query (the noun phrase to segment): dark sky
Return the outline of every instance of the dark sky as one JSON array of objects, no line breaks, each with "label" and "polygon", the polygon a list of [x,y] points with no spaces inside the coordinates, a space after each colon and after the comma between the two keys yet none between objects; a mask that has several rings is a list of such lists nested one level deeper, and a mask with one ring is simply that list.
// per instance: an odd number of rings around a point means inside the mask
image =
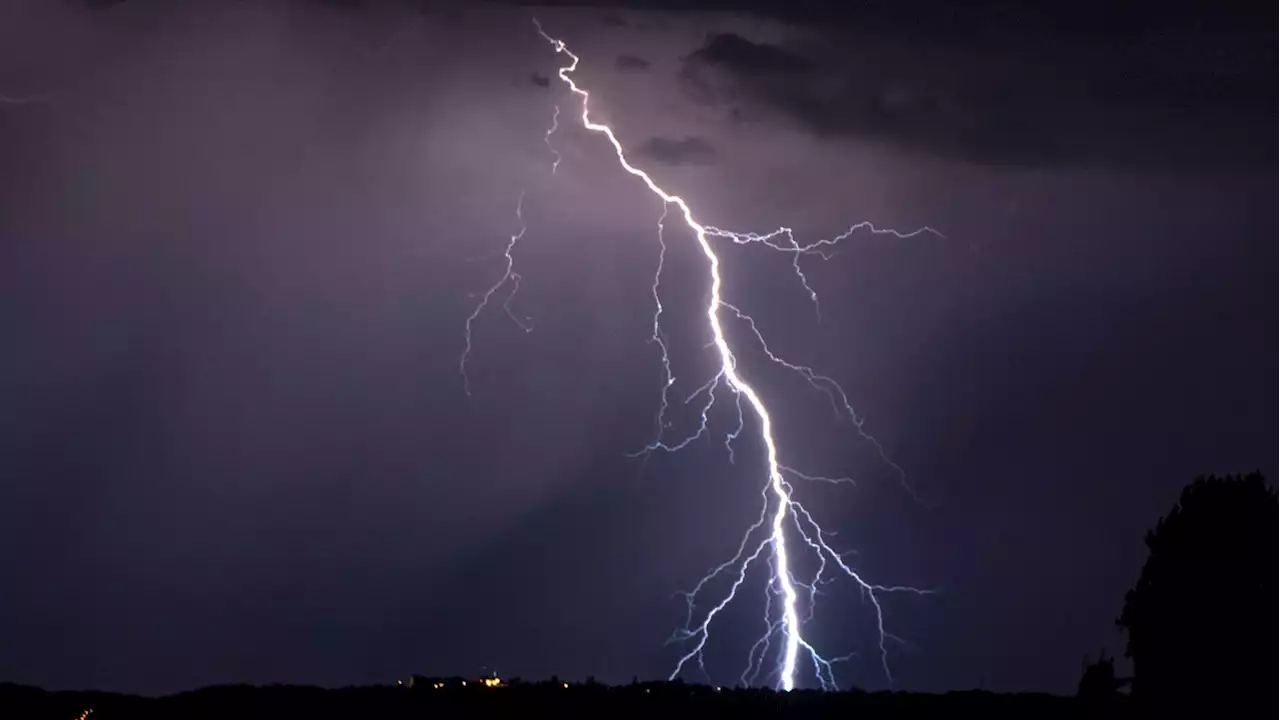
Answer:
[{"label": "dark sky", "polygon": [[[748,427],[730,465],[721,441],[733,418],[718,411],[712,436],[677,455],[626,457],[652,440],[662,372],[651,334],[658,202],[618,167],[604,139],[571,124],[580,108],[554,76],[559,59],[531,27],[531,6],[391,2],[20,2],[0,9],[0,514],[0,681],[158,693],[218,682],[378,683],[415,672],[664,678],[679,654],[664,642],[683,618],[678,592],[732,554],[757,511],[763,456]],[[1061,3],[1035,16],[1011,3],[792,3],[782,15],[748,3],[565,4],[536,14],[583,59],[579,79],[640,166],[694,203],[702,221],[738,230],[793,227],[802,240],[833,236],[860,219],[908,230],[927,223],[947,237],[852,237],[834,258],[801,261],[822,305],[820,322],[784,255],[721,242],[727,296],[755,318],[775,349],[838,380],[919,496],[918,502],[817,392],[744,350],[743,365],[770,404],[787,458],[813,473],[854,476],[857,486],[796,485],[841,547],[871,579],[938,589],[930,598],[887,598],[886,623],[907,642],[890,646],[898,688],[1072,691],[1083,654],[1123,646],[1112,622],[1144,558],[1143,535],[1196,473],[1277,470],[1270,403],[1274,276],[1274,8],[1248,18],[1206,1],[1174,14],[1153,3]],[[690,235],[668,222],[664,314],[680,398],[707,380],[705,265]],[[859,653],[836,674],[844,684],[883,687],[868,608],[849,583],[833,583],[806,634],[829,654]],[[495,307],[475,322],[469,398],[457,369],[473,295],[496,281],[520,192],[528,229],[514,253],[522,281],[512,308],[535,323],[527,335]],[[763,586],[757,582],[716,628],[706,664],[717,682],[733,682],[762,624]],[[543,137],[555,103],[565,109],[554,142],[564,159],[554,177]],[[697,412],[679,408],[672,433],[690,429]]]}]

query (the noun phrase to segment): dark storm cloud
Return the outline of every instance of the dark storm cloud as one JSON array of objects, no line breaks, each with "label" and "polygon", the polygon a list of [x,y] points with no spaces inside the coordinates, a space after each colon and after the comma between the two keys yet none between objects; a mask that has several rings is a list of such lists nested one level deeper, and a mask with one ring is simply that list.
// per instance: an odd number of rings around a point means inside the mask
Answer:
[{"label": "dark storm cloud", "polygon": [[1249,28],[1275,19],[1275,10],[1260,3],[1169,3],[1158,0],[1129,0],[1120,4],[1111,0],[1082,0],[1054,3],[1012,3],[1007,0],[973,0],[961,4],[942,0],[861,0],[852,3],[839,0],[654,0],[506,0],[513,5],[550,8],[615,8],[620,10],[699,14],[721,13],[774,19],[797,25],[858,26],[878,32],[926,32],[937,37],[971,35],[997,29],[1042,30],[1080,35],[1113,35],[1129,31],[1136,26]]},{"label": "dark storm cloud", "polygon": [[646,59],[633,55],[624,55],[619,56],[616,60],[616,66],[620,71],[627,72],[642,72],[651,69],[651,63]]},{"label": "dark storm cloud", "polygon": [[763,76],[777,74],[798,75],[812,70],[809,62],[803,57],[773,45],[753,42],[733,33],[720,33],[712,36],[700,47],[687,57],[687,62],[722,67],[739,76]]},{"label": "dark storm cloud", "polygon": [[716,34],[684,58],[683,78],[710,104],[732,104],[735,118],[741,103],[781,114],[818,136],[857,138],[885,144],[910,152],[982,164],[1029,166],[1052,164],[1088,164],[1167,167],[1244,166],[1269,167],[1269,155],[1256,150],[1268,142],[1276,98],[1259,79],[1265,65],[1242,50],[1212,54],[1193,65],[1178,56],[1183,46],[1176,37],[1146,37],[1138,47],[1120,42],[1094,42],[1085,49],[1061,43],[952,48],[944,55],[923,47],[916,51],[885,47],[878,39],[831,33],[801,48],[759,43],[734,34]]},{"label": "dark storm cloud", "polygon": [[364,8],[366,4],[365,0],[309,0],[309,2],[321,6],[355,10]]},{"label": "dark storm cloud", "polygon": [[710,165],[716,161],[717,153],[709,142],[700,137],[687,137],[680,139],[653,137],[641,144],[637,149],[637,153],[668,165]]},{"label": "dark storm cloud", "polygon": [[541,88],[547,88],[550,84],[550,78],[535,72],[530,75],[530,82],[534,85]]},{"label": "dark storm cloud", "polygon": [[1277,19],[1274,7],[1214,4],[1175,4],[1146,1],[1015,4],[994,0],[958,4],[927,0],[902,3],[877,0],[849,3],[808,0],[780,3],[751,0],[645,1],[571,0],[538,5],[618,8],[675,14],[684,11],[773,20],[807,34],[802,41],[776,46],[731,33],[717,33],[687,57],[685,80],[704,102],[726,105],[731,120],[777,112],[812,134],[870,141],[911,153],[983,164],[1020,166],[1079,165],[1180,169],[1269,168],[1270,127],[1275,115],[1276,97],[1269,87],[1277,50],[1269,29]]}]

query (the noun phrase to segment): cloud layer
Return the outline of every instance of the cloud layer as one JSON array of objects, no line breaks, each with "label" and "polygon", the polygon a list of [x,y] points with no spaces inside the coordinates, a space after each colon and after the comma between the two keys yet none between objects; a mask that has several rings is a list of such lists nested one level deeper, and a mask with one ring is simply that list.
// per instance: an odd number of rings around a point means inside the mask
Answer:
[{"label": "cloud layer", "polygon": [[711,144],[703,138],[690,136],[678,139],[659,137],[650,138],[636,149],[639,154],[669,165],[709,165],[715,162],[717,154]]},{"label": "cloud layer", "polygon": [[942,53],[926,47],[888,46],[872,37],[827,32],[802,45],[787,46],[757,42],[730,32],[713,35],[683,59],[683,79],[704,103],[729,109],[732,118],[778,115],[819,136],[855,138],[890,145],[909,152],[990,165],[1099,165],[1180,167],[1263,166],[1257,146],[1267,144],[1276,101],[1256,79],[1261,67],[1250,57],[1208,55],[1192,65],[1180,57],[1178,38],[1145,37],[1138,45],[1099,42],[1083,47],[1062,43],[1008,47],[961,47]]}]

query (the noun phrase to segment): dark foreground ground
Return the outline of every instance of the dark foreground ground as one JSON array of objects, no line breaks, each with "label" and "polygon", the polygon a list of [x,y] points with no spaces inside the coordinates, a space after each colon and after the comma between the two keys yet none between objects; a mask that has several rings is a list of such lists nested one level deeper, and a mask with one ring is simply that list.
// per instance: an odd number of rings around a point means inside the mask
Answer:
[{"label": "dark foreground ground", "polygon": [[1123,715],[1123,706],[1106,709],[1082,705],[1077,699],[1038,694],[997,694],[978,691],[931,694],[796,691],[788,694],[762,690],[719,690],[703,686],[666,683],[637,684],[615,687],[545,682],[488,688],[478,681],[420,679],[410,684],[329,689],[303,686],[218,686],[156,698],[83,691],[49,692],[33,687],[0,684],[0,717],[28,720],[73,720],[92,709],[91,720],[302,718],[313,720],[329,718],[383,720],[399,718],[504,717],[576,717],[645,716],[750,718],[754,717],[851,718],[957,717],[1029,719],[1088,718]]}]

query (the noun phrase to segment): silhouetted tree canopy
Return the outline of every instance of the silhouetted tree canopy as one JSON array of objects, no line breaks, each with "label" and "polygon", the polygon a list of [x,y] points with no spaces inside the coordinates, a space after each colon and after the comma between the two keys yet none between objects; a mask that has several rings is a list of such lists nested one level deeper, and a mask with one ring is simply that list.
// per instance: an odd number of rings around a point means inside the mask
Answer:
[{"label": "silhouetted tree canopy", "polygon": [[1277,495],[1257,472],[1245,476],[1201,477],[1183,489],[1179,503],[1145,536],[1149,555],[1135,587],[1128,592],[1117,625],[1128,633],[1126,654],[1134,663],[1133,691],[1135,698],[1154,710],[1185,712],[1193,707],[1214,707],[1232,717],[1274,712],[1277,669],[1276,646],[1271,644],[1277,635]]},{"label": "silhouetted tree canopy", "polygon": [[1121,690],[1129,681],[1117,676],[1114,666],[1114,658],[1108,656],[1104,650],[1096,661],[1090,663],[1087,657],[1082,665],[1082,675],[1078,686],[1077,695],[1090,709],[1108,709],[1119,704],[1123,697]]}]

